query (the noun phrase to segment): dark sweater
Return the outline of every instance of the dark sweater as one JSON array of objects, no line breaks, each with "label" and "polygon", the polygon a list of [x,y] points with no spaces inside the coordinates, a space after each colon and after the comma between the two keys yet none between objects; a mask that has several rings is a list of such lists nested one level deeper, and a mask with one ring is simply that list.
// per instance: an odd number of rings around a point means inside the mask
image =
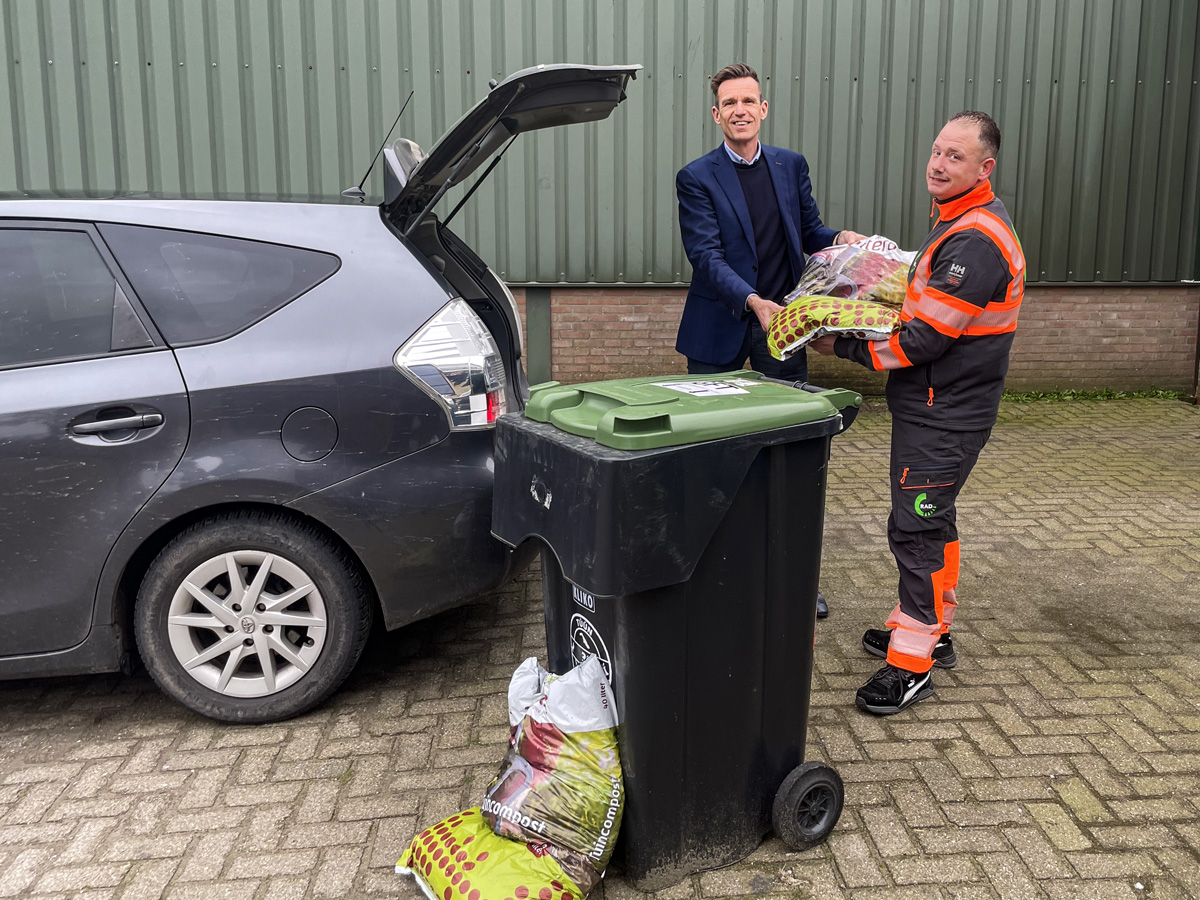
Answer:
[{"label": "dark sweater", "polygon": [[793,273],[786,242],[784,227],[766,156],[760,154],[756,162],[750,165],[735,165],[751,218],[758,261],[755,291],[765,299],[778,302],[794,287],[796,279]]}]

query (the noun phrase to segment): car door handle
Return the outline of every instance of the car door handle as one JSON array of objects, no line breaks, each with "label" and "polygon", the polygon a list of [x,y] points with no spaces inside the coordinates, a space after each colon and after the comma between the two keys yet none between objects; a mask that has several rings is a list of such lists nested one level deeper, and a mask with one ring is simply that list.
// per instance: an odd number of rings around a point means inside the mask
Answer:
[{"label": "car door handle", "polygon": [[163,416],[157,412],[132,416],[79,424],[72,427],[72,433],[79,435],[89,435],[120,430],[149,428],[163,424]]}]

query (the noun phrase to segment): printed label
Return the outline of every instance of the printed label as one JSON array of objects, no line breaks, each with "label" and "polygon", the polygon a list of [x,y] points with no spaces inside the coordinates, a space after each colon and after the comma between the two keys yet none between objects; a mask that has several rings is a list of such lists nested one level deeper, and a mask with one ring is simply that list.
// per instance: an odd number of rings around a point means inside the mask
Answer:
[{"label": "printed label", "polygon": [[598,860],[602,858],[609,842],[616,817],[621,808],[623,793],[621,781],[617,778],[611,777],[611,789],[606,810],[606,816],[600,834],[589,855],[594,859]]},{"label": "printed label", "polygon": [[694,396],[720,396],[750,393],[733,382],[715,381],[689,381],[687,382],[672,382],[654,383],[654,385]]},{"label": "printed label", "polygon": [[884,253],[899,250],[898,246],[894,241],[878,235],[868,236],[853,243],[853,246],[864,249],[876,252]]},{"label": "printed label", "polygon": [[931,502],[927,502],[927,494],[922,492],[915,498],[914,507],[916,514],[922,517],[928,517],[933,515],[937,510],[937,506]]},{"label": "printed label", "polygon": [[590,656],[596,656],[600,662],[606,678],[612,683],[612,670],[610,654],[602,637],[592,622],[582,615],[574,614],[571,619],[570,628],[572,659],[575,664],[580,664]]},{"label": "printed label", "polygon": [[572,599],[578,604],[591,612],[595,612],[595,600],[594,596],[572,584]]}]

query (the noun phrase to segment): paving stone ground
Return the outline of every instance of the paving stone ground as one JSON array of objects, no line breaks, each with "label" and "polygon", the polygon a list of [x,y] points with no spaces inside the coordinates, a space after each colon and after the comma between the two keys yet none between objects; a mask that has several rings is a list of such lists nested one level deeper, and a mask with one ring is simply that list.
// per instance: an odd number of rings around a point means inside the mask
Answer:
[{"label": "paving stone ground", "polygon": [[[885,539],[888,418],[870,408],[833,446],[822,582],[834,611],[818,628],[808,755],[836,766],[848,788],[843,818],[826,844],[797,855],[772,838],[744,862],[694,877],[656,896],[667,898],[765,897],[1104,900],[1108,898],[1200,898],[1200,409],[1176,401],[1008,404],[959,504],[964,568],[955,634],[959,668],[935,672],[936,698],[884,720],[854,710],[853,691],[878,665],[858,645],[863,628],[877,626],[894,602],[895,576]],[[371,641],[364,663],[337,697],[313,714],[279,725],[235,728],[206,721],[165,700],[144,674],[0,682],[0,897],[94,900],[286,900],[290,898],[418,898],[420,894],[391,868],[415,830],[476,802],[504,753],[506,681],[520,659],[545,652],[537,571],[476,603]],[[611,876],[592,897],[622,900],[645,897]]]}]

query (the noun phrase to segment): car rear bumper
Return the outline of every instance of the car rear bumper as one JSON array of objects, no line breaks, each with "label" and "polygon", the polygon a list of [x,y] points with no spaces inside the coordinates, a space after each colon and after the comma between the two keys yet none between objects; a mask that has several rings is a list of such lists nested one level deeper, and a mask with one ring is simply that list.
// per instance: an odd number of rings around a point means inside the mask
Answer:
[{"label": "car rear bumper", "polygon": [[295,501],[287,505],[325,524],[345,541],[362,562],[378,593],[387,629],[394,629],[460,604],[472,596],[498,586],[530,560],[530,554],[508,549],[491,535],[493,484],[493,431],[455,432],[437,444]]}]

